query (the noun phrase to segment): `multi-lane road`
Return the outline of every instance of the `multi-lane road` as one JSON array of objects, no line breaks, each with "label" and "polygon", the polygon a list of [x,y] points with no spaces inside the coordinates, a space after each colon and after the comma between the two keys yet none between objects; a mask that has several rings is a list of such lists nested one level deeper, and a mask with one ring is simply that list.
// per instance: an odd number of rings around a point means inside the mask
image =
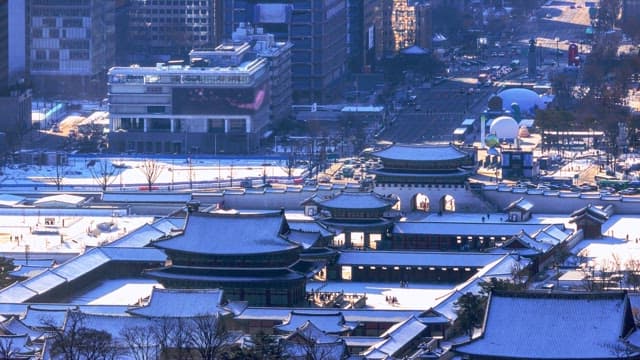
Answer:
[{"label": "multi-lane road", "polygon": [[[451,141],[453,131],[466,117],[475,117],[486,108],[487,101],[491,95],[499,91],[500,82],[490,87],[477,87],[476,80],[480,65],[464,69],[458,67],[449,79],[442,83],[429,88],[421,86],[405,86],[402,90],[412,89],[419,106],[409,105],[397,113],[395,122],[379,137],[383,140],[410,143],[429,141]],[[535,39],[541,53],[540,60],[555,60],[566,63],[566,51],[570,43],[579,43],[585,36],[585,30],[590,24],[588,10],[581,1],[553,1],[539,9],[539,17],[532,16],[517,27],[516,32],[508,42],[521,48],[521,54],[515,57],[520,60],[522,69],[527,67],[527,59],[526,50],[530,39]],[[513,57],[508,49],[503,46],[503,50],[495,50],[508,52],[505,57],[490,57],[485,53],[483,58],[488,66],[497,65],[508,65]],[[581,50],[586,51],[588,45],[581,45]],[[563,51],[563,55],[557,55],[556,50]]]}]

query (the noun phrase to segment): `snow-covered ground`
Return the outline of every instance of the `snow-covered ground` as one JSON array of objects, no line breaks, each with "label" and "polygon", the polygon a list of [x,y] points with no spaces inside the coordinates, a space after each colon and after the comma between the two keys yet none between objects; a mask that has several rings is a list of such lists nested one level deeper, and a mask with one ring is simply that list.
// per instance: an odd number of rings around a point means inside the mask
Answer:
[{"label": "snow-covered ground", "polygon": [[585,239],[570,251],[587,261],[586,266],[597,270],[605,268],[610,268],[613,262],[617,262],[622,265],[622,269],[626,269],[629,260],[640,260],[640,215],[613,215],[602,227],[603,237],[598,239]]},{"label": "snow-covered ground", "polygon": [[[122,217],[100,216],[92,216],[88,214],[84,216],[44,215],[0,215],[0,252],[24,253],[26,248],[30,253],[59,252],[63,253],[67,252],[76,253],[83,251],[86,246],[94,246],[120,238],[129,232],[145,224],[153,222],[153,217],[147,216],[128,216]],[[108,227],[100,226],[102,224],[113,224]],[[46,225],[49,221],[53,225]]]},{"label": "snow-covered ground", "polygon": [[[267,180],[277,182],[284,182],[289,180],[287,160],[270,158],[264,159],[198,159],[175,158],[171,159],[153,158],[161,171],[155,183],[158,187],[183,188],[209,186],[230,186],[232,179],[234,185],[238,186],[240,180],[247,178],[262,180],[264,173]],[[100,164],[89,165],[92,159],[77,157],[71,157],[67,165],[60,167],[53,166],[23,165],[13,165],[6,168],[0,179],[0,186],[9,189],[22,185],[28,188],[45,185],[52,186],[58,178],[62,179],[63,189],[71,189],[93,187],[99,185],[92,174],[91,167],[97,175],[106,171],[101,171]],[[111,172],[113,163],[118,167],[112,176],[108,177],[110,184],[109,188],[114,190],[119,189],[136,190],[147,183],[143,165],[146,159],[140,158],[107,157],[94,160],[107,162],[106,172]],[[291,179],[301,177],[307,169],[302,166],[292,168]]]}]

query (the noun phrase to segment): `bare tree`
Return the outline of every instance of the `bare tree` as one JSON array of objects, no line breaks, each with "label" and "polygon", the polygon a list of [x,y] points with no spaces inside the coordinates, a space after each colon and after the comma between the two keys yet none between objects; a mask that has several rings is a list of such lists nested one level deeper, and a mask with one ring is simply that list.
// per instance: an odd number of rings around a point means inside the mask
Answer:
[{"label": "bare tree", "polygon": [[317,337],[310,334],[297,333],[282,341],[282,345],[281,356],[292,359],[303,360],[328,360],[341,359],[345,352],[344,342],[323,344],[319,342]]},{"label": "bare tree", "polygon": [[94,165],[89,167],[89,171],[94,179],[103,191],[106,191],[108,186],[114,182],[118,175],[121,170],[105,160],[97,160]]},{"label": "bare tree", "polygon": [[158,324],[151,329],[151,330],[160,348],[161,357],[165,359],[173,359],[188,360],[193,358],[190,348],[190,336],[191,336],[188,322],[186,319],[178,318],[170,318],[166,317],[159,319]]},{"label": "bare tree", "polygon": [[60,324],[56,323],[53,319],[43,319],[42,324],[48,331],[48,339],[51,343],[51,353],[54,358],[68,360],[107,360],[116,359],[120,353],[119,349],[112,337],[110,333],[100,330],[92,329],[85,326],[85,315],[77,309],[72,309],[67,311],[64,323]]},{"label": "bare tree", "polygon": [[151,192],[153,186],[163,171],[165,167],[155,160],[150,159],[146,159],[140,167],[140,169],[143,173],[145,177],[147,184],[147,190]]},{"label": "bare tree", "polygon": [[630,259],[626,262],[625,266],[628,272],[628,276],[627,281],[628,285],[631,286],[634,291],[637,291],[640,286],[640,260],[634,259]]},{"label": "bare tree", "polygon": [[226,351],[230,341],[230,335],[220,314],[203,314],[190,319],[189,329],[191,336],[191,344],[194,350],[198,352],[202,360],[213,360],[218,359],[223,352]]},{"label": "bare tree", "polygon": [[55,162],[53,172],[54,173],[49,176],[48,180],[52,182],[56,185],[56,190],[61,190],[63,185],[64,179],[67,174],[68,168],[69,166],[67,158],[61,153],[55,153]]},{"label": "bare tree", "polygon": [[79,338],[79,331],[84,325],[84,314],[77,310],[67,310],[66,317],[64,324],[58,324],[52,319],[43,319],[42,323],[50,332],[51,348],[51,352],[55,357],[59,357],[65,360],[77,360],[81,354],[79,348],[81,342]]},{"label": "bare tree", "polygon": [[82,360],[109,360],[116,359],[120,353],[118,346],[115,343],[111,334],[105,331],[83,327],[78,330],[77,338],[78,340],[78,352]]},{"label": "bare tree", "polygon": [[130,354],[134,360],[156,360],[159,354],[158,347],[159,349],[159,343],[153,331],[149,331],[148,327],[140,326],[136,326],[132,327],[126,328],[121,331],[120,335],[126,344]]}]

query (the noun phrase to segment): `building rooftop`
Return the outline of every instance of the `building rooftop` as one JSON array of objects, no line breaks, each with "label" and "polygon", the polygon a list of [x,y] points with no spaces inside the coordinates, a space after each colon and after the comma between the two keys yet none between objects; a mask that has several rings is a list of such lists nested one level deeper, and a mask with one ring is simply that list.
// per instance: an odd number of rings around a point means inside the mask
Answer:
[{"label": "building rooftop", "polygon": [[489,357],[553,359],[616,359],[615,349],[624,349],[624,340],[634,328],[628,299],[625,293],[553,293],[493,293],[490,298],[486,317],[481,336],[454,348],[461,353]]},{"label": "building rooftop", "polygon": [[420,145],[398,144],[394,144],[383,150],[373,152],[372,155],[382,159],[395,160],[428,161],[433,161],[456,160],[467,158],[470,155],[451,145]]},{"label": "building rooftop", "polygon": [[294,249],[300,246],[286,239],[285,228],[286,221],[283,214],[279,212],[247,214],[235,214],[194,212],[189,214],[183,232],[154,242],[153,245],[159,248],[176,251],[214,255],[232,255],[270,253]]}]

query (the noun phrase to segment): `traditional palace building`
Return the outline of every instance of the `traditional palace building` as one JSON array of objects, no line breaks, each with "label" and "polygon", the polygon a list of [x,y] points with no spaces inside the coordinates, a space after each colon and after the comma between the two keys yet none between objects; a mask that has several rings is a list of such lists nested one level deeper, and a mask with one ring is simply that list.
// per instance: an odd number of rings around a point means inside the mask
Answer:
[{"label": "traditional palace building", "polygon": [[432,185],[445,184],[463,184],[471,174],[471,170],[463,168],[473,165],[473,156],[452,145],[414,145],[394,144],[385,149],[371,153],[382,161],[383,168],[371,171],[376,177],[376,184],[413,184],[417,185],[428,184]]},{"label": "traditional palace building", "polygon": [[248,214],[234,214],[193,212],[189,214],[183,231],[176,235],[166,237],[154,242],[153,246],[165,251],[171,260],[171,265],[146,271],[147,275],[158,280],[165,286],[171,288],[223,288],[227,297],[232,300],[246,300],[251,305],[264,306],[293,306],[303,303],[305,296],[305,286],[310,267],[308,263],[300,261],[301,245],[288,239],[290,230],[283,212]]},{"label": "traditional palace building", "polygon": [[383,196],[370,192],[342,192],[335,195],[315,196],[304,202],[306,215],[316,216],[319,222],[329,228],[338,229],[339,235],[334,237],[332,246],[347,248],[376,248],[393,226],[393,218],[400,214],[390,210],[397,204],[398,200],[395,196]]}]

